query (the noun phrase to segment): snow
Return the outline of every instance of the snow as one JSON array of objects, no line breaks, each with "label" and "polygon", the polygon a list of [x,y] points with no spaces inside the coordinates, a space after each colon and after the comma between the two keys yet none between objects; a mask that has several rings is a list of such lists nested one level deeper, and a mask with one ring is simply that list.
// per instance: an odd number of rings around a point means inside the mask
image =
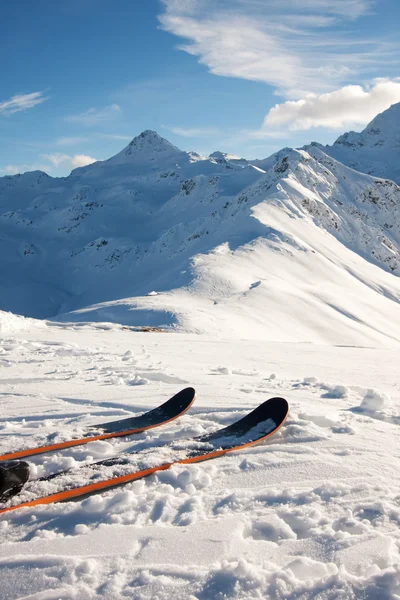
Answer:
[{"label": "snow", "polygon": [[[166,426],[126,438],[103,441],[30,459],[34,477],[83,464],[136,449],[158,461],[167,458],[163,444],[209,433],[234,422],[270,396],[287,397],[291,410],[286,424],[273,438],[253,448],[195,465],[178,465],[145,479],[79,501],[24,509],[1,516],[0,579],[3,598],[44,600],[60,598],[214,599],[229,598],[397,598],[400,588],[399,525],[397,449],[400,418],[400,397],[397,378],[399,352],[383,348],[274,343],[251,339],[238,342],[204,335],[133,332],[111,324],[106,329],[93,325],[54,324],[49,327],[33,327],[1,337],[0,352],[8,364],[3,373],[1,395],[7,411],[2,418],[1,451],[42,443],[53,432],[60,431],[56,439],[66,439],[90,423],[103,422],[153,407],[187,385],[176,381],[195,383],[198,397],[189,412]],[[149,384],[132,388],[128,382],[136,377],[147,378]],[[84,468],[70,472],[75,482],[84,481]]]},{"label": "snow", "polygon": [[11,333],[20,331],[29,328],[33,326],[40,327],[45,326],[42,322],[37,320],[24,318],[24,317],[19,315],[15,315],[9,312],[0,311],[0,333]]},{"label": "snow", "polygon": [[390,398],[386,395],[378,392],[377,390],[369,389],[365,395],[361,403],[360,408],[365,410],[374,412],[382,409],[390,404]]}]

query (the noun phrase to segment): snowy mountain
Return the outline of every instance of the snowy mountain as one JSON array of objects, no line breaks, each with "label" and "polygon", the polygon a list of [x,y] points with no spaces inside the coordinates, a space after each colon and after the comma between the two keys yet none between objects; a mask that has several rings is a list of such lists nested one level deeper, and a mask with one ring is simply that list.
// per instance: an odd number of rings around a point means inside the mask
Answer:
[{"label": "snowy mountain", "polygon": [[352,168],[365,173],[380,177],[388,178],[400,183],[400,103],[394,105],[373,119],[369,125],[360,133],[350,131],[340,136],[332,146],[325,146],[318,145],[325,153]]},{"label": "snowy mountain", "polygon": [[4,258],[0,267],[2,287],[0,309],[39,318],[115,321],[129,325],[173,326],[186,331],[277,340],[389,344],[400,342],[400,280],[393,275],[400,275],[400,188],[391,181],[374,178],[348,169],[314,146],[307,151],[284,149],[266,160],[253,163],[217,152],[207,158],[195,153],[183,152],[153,132],[145,131],[113,158],[74,170],[69,177],[54,179],[40,172],[0,178],[0,247]]}]

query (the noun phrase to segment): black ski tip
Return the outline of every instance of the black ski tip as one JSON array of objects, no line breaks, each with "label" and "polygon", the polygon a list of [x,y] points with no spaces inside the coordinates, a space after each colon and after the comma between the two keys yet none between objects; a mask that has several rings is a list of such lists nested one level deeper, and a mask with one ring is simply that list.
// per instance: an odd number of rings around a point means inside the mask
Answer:
[{"label": "black ski tip", "polygon": [[102,433],[116,433],[131,429],[145,429],[161,425],[178,417],[188,409],[194,401],[196,393],[194,387],[189,387],[180,391],[167,401],[155,408],[138,416],[133,416],[126,419],[91,426],[91,429],[102,430]]},{"label": "black ski tip", "polygon": [[[268,422],[268,435],[272,434],[281,427],[287,416],[289,411],[289,407],[288,402],[283,398],[279,397],[275,397],[265,401],[252,411],[241,419],[226,427],[211,434],[205,436],[200,439],[204,441],[214,442],[222,437],[240,437],[253,430],[255,439],[264,437],[258,431],[254,431],[254,429],[264,422]],[[248,440],[251,441],[251,435]]]},{"label": "black ski tip", "polygon": [[271,419],[275,422],[277,427],[285,420],[289,411],[289,405],[286,399],[279,397],[273,397],[264,402],[255,409],[245,418],[256,423],[260,422],[266,419]]},{"label": "black ski tip", "polygon": [[241,431],[250,429],[267,420],[272,420],[275,424],[275,428],[271,430],[271,434],[274,430],[279,428],[286,418],[289,411],[289,406],[286,399],[279,397],[274,397],[265,401],[247,415],[230,427]]},{"label": "black ski tip", "polygon": [[156,408],[138,418],[142,419],[150,425],[154,423],[164,423],[177,417],[186,411],[194,401],[196,393],[194,388],[189,387],[180,391],[164,403]]},{"label": "black ski tip", "polygon": [[182,411],[186,409],[191,405],[195,398],[196,394],[194,387],[187,387],[179,392],[163,405],[166,407],[169,403],[177,409],[180,407]]},{"label": "black ski tip", "polygon": [[29,478],[29,464],[23,461],[18,461],[6,461],[0,462],[0,501],[5,502],[20,492]]}]

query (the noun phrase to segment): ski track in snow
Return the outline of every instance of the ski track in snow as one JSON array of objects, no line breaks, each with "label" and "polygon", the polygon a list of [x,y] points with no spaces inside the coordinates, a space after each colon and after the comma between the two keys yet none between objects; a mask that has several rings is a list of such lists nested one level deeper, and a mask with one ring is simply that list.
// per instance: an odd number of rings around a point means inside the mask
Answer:
[{"label": "ski track in snow", "polygon": [[[384,349],[317,346],[306,344],[270,344],[259,341],[232,342],[184,334],[131,333],[112,325],[108,330],[89,326],[78,330],[64,325],[14,331],[0,339],[1,393],[0,448],[3,452],[42,443],[46,440],[62,441],[83,430],[85,425],[149,409],[188,385],[196,387],[198,399],[187,414],[163,427],[126,438],[103,441],[30,459],[34,477],[128,451],[141,450],[179,438],[201,435],[237,420],[270,396],[284,396],[292,408],[285,426],[266,443],[211,461],[190,466],[178,465],[148,478],[78,501],[26,509],[1,516],[0,585],[3,600],[110,599],[190,599],[207,600],[269,598],[296,600],[319,599],[395,599],[400,597],[400,506],[398,465],[399,455],[400,395],[396,352]],[[154,449],[154,460],[163,460],[166,449]],[[82,470],[72,475],[84,483]]]}]

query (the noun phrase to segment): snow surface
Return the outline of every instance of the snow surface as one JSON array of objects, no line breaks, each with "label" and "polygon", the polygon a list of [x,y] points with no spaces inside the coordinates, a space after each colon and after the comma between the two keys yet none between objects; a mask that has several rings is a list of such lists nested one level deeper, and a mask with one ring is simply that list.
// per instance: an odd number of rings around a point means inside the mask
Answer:
[{"label": "snow surface", "polygon": [[[285,425],[270,441],[237,453],[195,465],[180,465],[150,477],[80,501],[24,509],[1,516],[0,579],[2,600],[108,599],[200,599],[205,600],[269,598],[276,599],[395,599],[400,597],[400,557],[399,452],[400,394],[398,378],[398,352],[387,349],[288,344],[249,340],[239,342],[181,333],[138,333],[112,325],[64,324],[24,330],[0,337],[0,365],[2,376],[1,452],[41,443],[56,431],[59,440],[83,430],[85,425],[118,418],[153,407],[190,383],[196,385],[197,399],[188,413],[166,426],[132,437],[103,441],[30,459],[34,477],[134,450],[150,454],[150,446],[204,434],[237,420],[270,396],[284,396],[292,409]],[[154,461],[165,459],[163,447],[154,451]],[[131,387],[136,377],[148,380],[146,385]],[[83,482],[83,470],[73,473],[74,480]]]}]

